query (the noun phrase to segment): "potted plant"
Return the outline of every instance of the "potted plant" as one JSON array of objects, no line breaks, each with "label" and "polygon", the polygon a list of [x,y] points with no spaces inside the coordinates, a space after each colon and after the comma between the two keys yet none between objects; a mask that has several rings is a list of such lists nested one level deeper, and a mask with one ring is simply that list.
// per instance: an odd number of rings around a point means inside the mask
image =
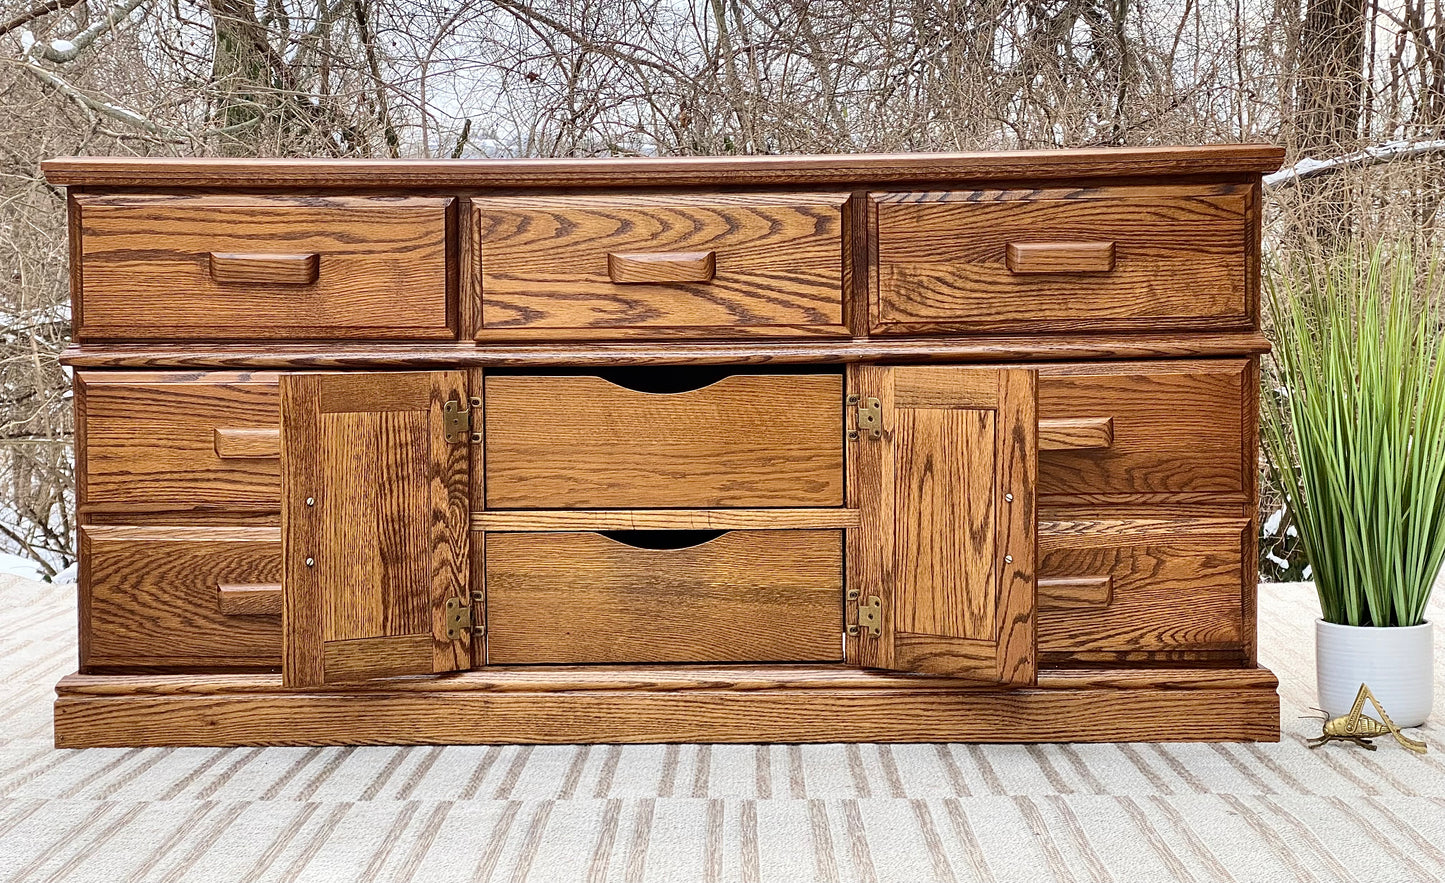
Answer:
[{"label": "potted plant", "polygon": [[1445,360],[1442,356],[1442,306],[1436,260],[1422,261],[1405,246],[1377,246],[1367,254],[1344,257],[1319,268],[1278,267],[1267,277],[1274,322],[1274,377],[1264,396],[1265,447],[1274,479],[1285,498],[1310,565],[1323,613],[1316,623],[1317,683],[1321,707],[1331,718],[1348,712],[1362,683],[1366,683],[1399,726],[1420,726],[1430,714],[1433,677],[1433,626],[1425,618],[1426,605],[1445,556]]}]

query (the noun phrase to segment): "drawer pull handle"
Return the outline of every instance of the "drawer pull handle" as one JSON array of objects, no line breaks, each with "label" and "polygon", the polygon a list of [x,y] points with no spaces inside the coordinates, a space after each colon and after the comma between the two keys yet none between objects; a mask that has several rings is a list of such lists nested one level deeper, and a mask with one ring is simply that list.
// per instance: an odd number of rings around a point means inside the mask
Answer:
[{"label": "drawer pull handle", "polygon": [[613,283],[621,284],[707,282],[713,278],[715,270],[715,253],[711,251],[698,252],[656,253],[608,253],[608,275]]},{"label": "drawer pull handle", "polygon": [[677,550],[695,547],[713,541],[730,531],[724,530],[617,530],[615,531],[598,531],[600,535],[618,543],[640,549],[653,550]]},{"label": "drawer pull handle", "polygon": [[262,254],[216,253],[209,254],[210,262],[210,275],[217,283],[228,284],[309,285],[317,281],[319,271],[319,255],[314,253],[306,254]]},{"label": "drawer pull handle", "polygon": [[1036,584],[1039,607],[1053,609],[1104,608],[1109,606],[1112,601],[1113,580],[1112,575],[1097,576],[1066,577],[1058,578],[1040,578]]},{"label": "drawer pull handle", "polygon": [[1038,426],[1038,445],[1040,451],[1106,449],[1112,446],[1114,437],[1113,417],[1089,417],[1085,418],[1068,418],[1041,420]]},{"label": "drawer pull handle", "polygon": [[278,584],[220,584],[218,588],[219,608],[222,615],[282,615],[282,587]]},{"label": "drawer pull handle", "polygon": [[1114,242],[1008,242],[1006,250],[1007,269],[1016,274],[1105,273],[1114,269],[1115,247]]},{"label": "drawer pull handle", "polygon": [[275,459],[280,457],[280,430],[264,428],[215,428],[213,432],[215,453],[223,459]]}]

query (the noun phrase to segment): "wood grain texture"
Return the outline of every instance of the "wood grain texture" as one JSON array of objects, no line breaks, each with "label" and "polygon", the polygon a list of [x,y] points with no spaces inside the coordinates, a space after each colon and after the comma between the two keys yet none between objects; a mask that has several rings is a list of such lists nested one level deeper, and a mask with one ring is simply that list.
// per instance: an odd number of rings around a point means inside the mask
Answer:
[{"label": "wood grain texture", "polygon": [[845,364],[863,362],[957,363],[1225,357],[1269,352],[1269,341],[1257,332],[1221,333],[1175,333],[1050,337],[1034,335],[957,338],[884,338],[826,341],[641,342],[505,344],[421,344],[389,345],[330,342],[322,344],[269,343],[263,348],[245,345],[86,344],[69,346],[62,352],[61,363],[81,368],[236,369],[333,369],[391,367],[420,369],[470,367],[514,368],[571,366],[722,365]]},{"label": "wood grain texture", "polygon": [[218,457],[225,459],[280,459],[280,428],[244,428],[218,427],[213,430],[213,446]]},{"label": "wood grain texture", "polygon": [[57,747],[233,745],[760,742],[843,742],[1278,741],[1280,700],[1272,688],[1099,690],[1088,686],[1077,689],[958,692],[891,690],[826,690],[526,693],[412,692],[368,695],[365,701],[338,693],[240,694],[205,696],[60,697],[54,706]]},{"label": "wood grain texture", "polygon": [[1099,449],[1111,447],[1113,443],[1114,429],[1112,417],[1086,417],[1082,418],[1064,418],[1040,420],[1038,428],[1038,442],[1040,451]]},{"label": "wood grain texture", "polygon": [[279,503],[279,460],[254,455],[259,434],[276,434],[281,420],[277,374],[241,372],[81,372],[77,373],[75,383],[84,401],[85,442],[78,446],[83,510],[110,509],[123,512],[137,506],[163,506],[179,510],[209,506],[250,506],[275,510]]},{"label": "wood grain texture", "polygon": [[[848,194],[711,194],[665,195],[475,197],[472,201],[473,228],[481,263],[481,339],[607,337],[634,328],[655,336],[666,328],[686,336],[823,333],[845,335],[842,310],[843,210]],[[712,253],[713,259],[692,259],[696,271],[678,277],[678,253]],[[673,255],[671,265],[656,262],[659,252]],[[670,265],[672,275],[657,276]]]},{"label": "wood grain texture", "polygon": [[223,584],[218,585],[218,600],[220,612],[228,616],[247,615],[266,615],[279,617],[282,613],[282,587],[279,583],[265,584]]},{"label": "wood grain texture", "polygon": [[[1034,643],[1036,403],[1035,373],[1027,369],[864,367],[850,373],[851,394],[880,399],[884,437],[853,440],[850,466],[862,521],[849,548],[849,586],[858,588],[861,600],[877,596],[882,606],[881,634],[875,638],[863,633],[850,646],[848,657],[861,665],[970,678],[986,683],[1016,686],[1032,683],[1037,669]],[[978,390],[992,384],[991,408],[981,407]],[[860,622],[855,604],[850,606],[848,623]],[[932,395],[922,393],[926,380],[936,389]]]},{"label": "wood grain texture", "polygon": [[711,281],[716,271],[716,251],[628,253],[608,252],[607,257],[608,274],[610,281],[620,284],[639,284]]},{"label": "wood grain texture", "polygon": [[1113,599],[1113,578],[1111,574],[1098,575],[1082,575],[1058,577],[1040,577],[1037,584],[1038,605],[1041,610],[1078,608],[1091,609],[1107,608]]},{"label": "wood grain texture", "polygon": [[282,378],[284,488],[286,681],[298,687],[365,677],[441,672],[470,665],[470,633],[448,638],[443,604],[452,597],[470,605],[468,549],[468,446],[443,441],[442,406],[448,398],[466,401],[466,378],[460,371],[418,374],[298,374]]},{"label": "wood grain texture", "polygon": [[310,285],[317,281],[321,258],[317,253],[291,254],[245,254],[212,252],[209,256],[210,277],[219,284],[296,285]]},{"label": "wood grain texture", "polygon": [[1075,651],[1239,650],[1243,640],[1240,598],[1243,578],[1242,540],[1250,526],[1245,519],[1126,519],[1041,523],[1039,527],[1040,571],[1045,580],[1108,579],[1113,590],[1104,607],[1079,603],[1078,597],[1061,598],[1040,582],[1038,640],[1041,651],[1059,653]]},{"label": "wood grain texture", "polygon": [[80,666],[171,665],[175,666],[268,667],[279,664],[281,656],[280,621],[274,616],[237,615],[223,608],[219,586],[281,582],[280,532],[273,528],[227,527],[82,526],[79,551],[84,560],[81,617],[88,625],[88,643]]},{"label": "wood grain texture", "polygon": [[1270,144],[1220,144],[1212,145],[941,153],[839,155],[476,160],[286,159],[71,157],[48,159],[41,164],[48,181],[57,185],[165,187],[296,187],[319,188],[382,187],[437,188],[534,187],[538,188],[635,187],[642,181],[655,186],[866,185],[870,182],[1024,181],[1037,179],[1217,175],[1256,175],[1278,170],[1285,150]]},{"label": "wood grain texture", "polygon": [[1210,497],[1232,502],[1245,502],[1245,449],[1254,443],[1244,437],[1241,404],[1245,395],[1247,362],[1239,359],[1202,362],[1051,366],[1039,369],[1039,414],[1043,421],[1108,418],[1114,431],[1109,447],[1069,450],[1050,445],[1039,457],[1039,491],[1042,502],[1056,505],[1078,496],[1104,505],[1149,502],[1158,504]]},{"label": "wood grain texture", "polygon": [[489,664],[586,663],[782,662],[839,660],[842,653],[842,533],[836,530],[737,530],[695,546],[676,549],[637,548],[598,533],[493,533],[485,539]]},{"label": "wood grain texture", "polygon": [[[1250,323],[1245,266],[1247,185],[1158,185],[1140,187],[875,193],[878,243],[872,331],[879,334],[933,332],[1146,330],[1161,327],[1204,329],[1246,328]],[[1111,268],[1051,272],[1065,260],[1057,254],[1022,272],[1010,266],[1009,245],[1021,239],[1034,243],[1067,243],[1076,254],[1078,242],[1112,244]]]},{"label": "wood grain texture", "polygon": [[[83,284],[76,299],[84,307],[75,332],[79,340],[354,338],[454,339],[456,329],[448,280],[450,199],[417,197],[397,198],[213,195],[82,195],[77,198],[80,213]],[[254,257],[269,252],[289,259],[298,254],[319,255],[316,281],[299,285],[275,259],[263,265]],[[247,256],[242,260],[222,259],[222,277],[214,276],[213,253]]]},{"label": "wood grain texture", "polygon": [[741,530],[853,528],[859,525],[859,510],[843,508],[809,509],[781,509],[649,509],[627,510],[514,510],[474,512],[471,521],[473,531],[640,530]]},{"label": "wood grain texture", "polygon": [[843,383],[840,374],[739,374],[695,390],[667,395],[629,390],[595,376],[488,376],[485,381],[486,495],[488,508],[675,508],[839,506],[843,501]]},{"label": "wood grain texture", "polygon": [[1115,249],[1113,241],[1051,242],[1010,241],[1006,244],[1005,263],[1009,271],[1016,274],[1060,274],[1105,273],[1115,269]]}]

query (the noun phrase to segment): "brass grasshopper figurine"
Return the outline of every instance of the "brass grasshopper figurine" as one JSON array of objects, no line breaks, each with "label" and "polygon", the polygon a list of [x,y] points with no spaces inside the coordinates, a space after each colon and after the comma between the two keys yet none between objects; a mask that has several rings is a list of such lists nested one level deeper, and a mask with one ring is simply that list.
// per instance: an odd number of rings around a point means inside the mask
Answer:
[{"label": "brass grasshopper figurine", "polygon": [[[1406,737],[1394,723],[1368,687],[1362,683],[1350,712],[1346,715],[1327,720],[1324,724],[1322,736],[1307,741],[1308,747],[1312,749],[1331,741],[1348,741],[1370,750],[1377,750],[1370,740],[1387,734],[1391,735],[1406,749],[1419,754],[1425,754],[1428,748],[1424,742]],[[1363,713],[1364,703],[1368,699],[1382,720],[1376,720]]]}]

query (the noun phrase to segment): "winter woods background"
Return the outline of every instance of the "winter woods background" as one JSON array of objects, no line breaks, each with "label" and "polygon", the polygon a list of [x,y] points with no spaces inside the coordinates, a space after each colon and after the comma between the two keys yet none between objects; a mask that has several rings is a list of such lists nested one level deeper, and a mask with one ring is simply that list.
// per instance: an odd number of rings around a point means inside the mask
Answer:
[{"label": "winter woods background", "polygon": [[0,549],[32,559],[46,575],[69,566],[73,538],[68,379],[55,358],[69,335],[63,195],[41,179],[39,160],[64,154],[287,156],[569,156],[955,150],[1260,140],[1286,145],[1299,172],[1271,179],[1266,247],[1276,256],[1338,247],[1353,237],[1408,236],[1425,245],[1438,241],[1445,176],[1445,21],[1439,1],[1411,0],[1174,0],[486,0],[3,0],[0,4],[0,314]]}]

